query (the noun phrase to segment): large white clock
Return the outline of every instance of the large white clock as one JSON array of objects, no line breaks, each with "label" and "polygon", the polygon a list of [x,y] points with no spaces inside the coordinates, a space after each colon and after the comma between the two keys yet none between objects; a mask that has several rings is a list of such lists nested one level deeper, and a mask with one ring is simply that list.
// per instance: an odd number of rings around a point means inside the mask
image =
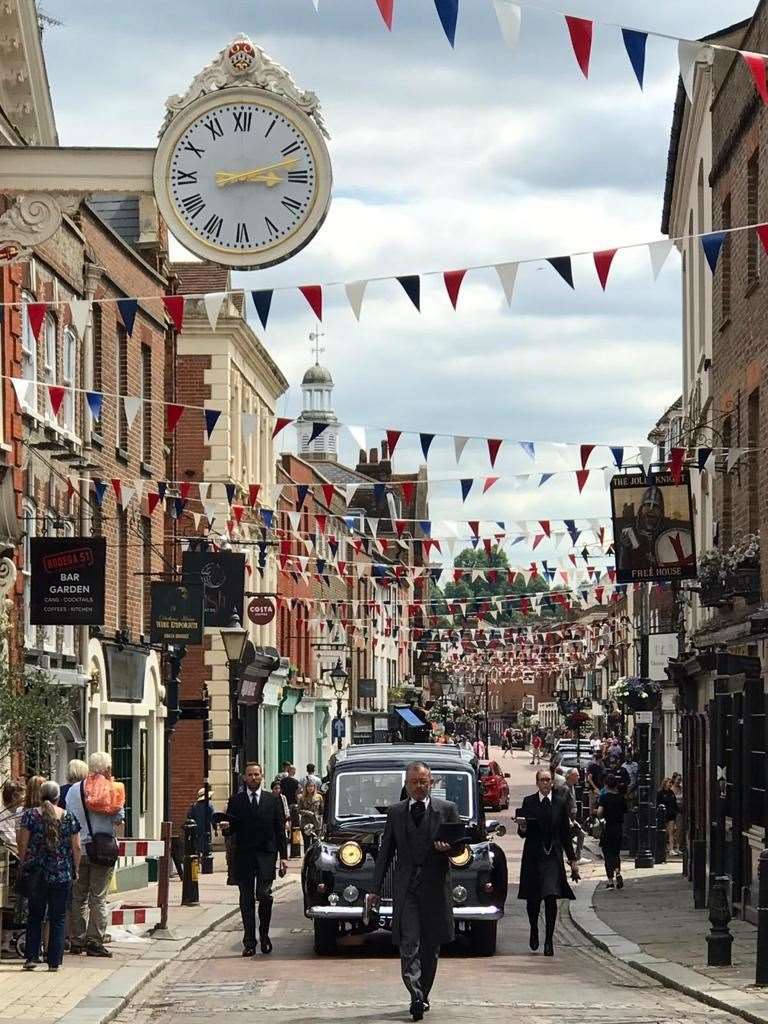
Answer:
[{"label": "large white clock", "polygon": [[286,259],[307,244],[321,226],[329,207],[332,181],[330,160],[325,142],[315,121],[291,101],[265,90],[248,86],[223,88],[194,100],[171,119],[161,138],[154,163],[154,190],[159,209],[174,236],[190,251],[208,260],[240,268],[266,267]]}]

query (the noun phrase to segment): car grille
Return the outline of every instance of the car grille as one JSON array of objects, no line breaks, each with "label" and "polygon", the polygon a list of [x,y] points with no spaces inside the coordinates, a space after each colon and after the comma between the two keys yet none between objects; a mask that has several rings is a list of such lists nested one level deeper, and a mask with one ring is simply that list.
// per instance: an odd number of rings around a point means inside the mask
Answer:
[{"label": "car grille", "polygon": [[394,885],[393,883],[397,860],[397,855],[395,854],[385,874],[382,886],[380,898],[384,900],[392,900],[394,893]]}]

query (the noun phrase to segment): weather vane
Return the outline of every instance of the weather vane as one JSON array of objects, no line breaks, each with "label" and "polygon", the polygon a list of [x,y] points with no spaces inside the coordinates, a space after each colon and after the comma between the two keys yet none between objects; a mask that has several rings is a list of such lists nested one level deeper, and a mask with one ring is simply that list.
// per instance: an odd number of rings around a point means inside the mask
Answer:
[{"label": "weather vane", "polygon": [[321,331],[319,321],[314,331],[309,334],[309,338],[313,343],[311,350],[315,357],[315,364],[319,366],[319,355],[327,350],[325,348],[320,346],[320,339],[326,335]]}]

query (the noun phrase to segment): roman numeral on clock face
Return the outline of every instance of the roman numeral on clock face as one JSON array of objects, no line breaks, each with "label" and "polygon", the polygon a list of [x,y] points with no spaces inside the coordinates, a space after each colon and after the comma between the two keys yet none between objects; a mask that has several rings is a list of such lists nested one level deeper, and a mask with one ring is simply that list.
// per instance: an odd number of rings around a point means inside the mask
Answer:
[{"label": "roman numeral on clock face", "polygon": [[203,230],[211,234],[217,238],[219,238],[224,219],[214,213],[206,223]]},{"label": "roman numeral on clock face", "polygon": [[249,243],[250,241],[246,224],[241,222],[237,224],[236,233],[236,243]]},{"label": "roman numeral on clock face", "polygon": [[182,198],[181,202],[190,218],[194,219],[205,207],[205,203],[200,193],[196,193]]},{"label": "roman numeral on clock face", "polygon": [[186,152],[194,153],[201,160],[205,150],[197,147],[189,140],[187,140],[183,147]]},{"label": "roman numeral on clock face", "polygon": [[205,127],[211,132],[213,140],[214,139],[222,137],[224,133],[218,118],[214,117],[211,121],[205,122]]},{"label": "roman numeral on clock face", "polygon": [[176,185],[188,185],[197,184],[197,171],[189,172],[182,170],[176,170]]},{"label": "roman numeral on clock face", "polygon": [[265,223],[269,232],[270,237],[279,235],[278,229],[275,224],[271,221],[269,217],[265,217]]},{"label": "roman numeral on clock face", "polygon": [[250,132],[252,119],[252,111],[233,111],[234,121],[235,119],[234,130],[236,132]]},{"label": "roman numeral on clock face", "polygon": [[308,184],[308,171],[304,170],[300,170],[298,171],[289,171],[287,175],[288,181],[292,183],[299,183]]},{"label": "roman numeral on clock face", "polygon": [[286,197],[281,200],[281,205],[287,209],[288,211],[293,213],[301,210],[302,204],[291,197]]},{"label": "roman numeral on clock face", "polygon": [[300,150],[300,144],[297,142],[293,142],[285,147],[281,150],[281,154],[286,157]]}]

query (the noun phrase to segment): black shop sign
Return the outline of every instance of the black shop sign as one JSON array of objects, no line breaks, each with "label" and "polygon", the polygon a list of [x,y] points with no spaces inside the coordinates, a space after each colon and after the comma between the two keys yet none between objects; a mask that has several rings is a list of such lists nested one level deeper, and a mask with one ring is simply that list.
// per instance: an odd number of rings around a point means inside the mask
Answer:
[{"label": "black shop sign", "polygon": [[242,625],[244,612],[245,554],[234,552],[184,552],[182,562],[182,573],[185,581],[200,583],[204,586],[204,621],[206,627],[225,627],[229,625],[233,615],[236,613]]},{"label": "black shop sign", "polygon": [[180,643],[194,645],[202,643],[203,627],[203,584],[196,583],[153,582],[151,586],[151,643],[155,644]]},{"label": "black shop sign", "polygon": [[30,538],[31,570],[30,623],[38,625],[104,625],[106,539],[96,537],[44,538]]}]

